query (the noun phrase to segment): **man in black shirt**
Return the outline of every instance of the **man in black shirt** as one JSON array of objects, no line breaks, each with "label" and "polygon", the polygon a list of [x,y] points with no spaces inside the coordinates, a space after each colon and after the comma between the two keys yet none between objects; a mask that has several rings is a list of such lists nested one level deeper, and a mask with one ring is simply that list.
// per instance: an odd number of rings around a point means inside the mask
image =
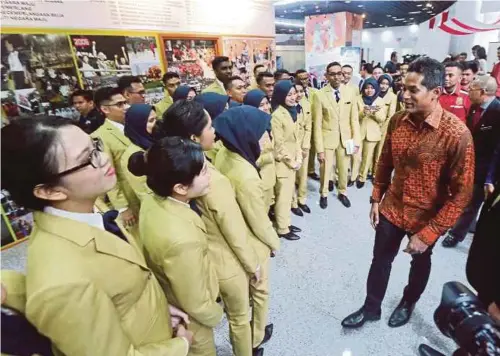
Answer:
[{"label": "man in black shirt", "polygon": [[384,68],[384,72],[388,73],[392,75],[395,74],[399,74],[398,71],[397,65],[398,63],[397,52],[392,52],[390,61],[387,62]]},{"label": "man in black shirt", "polygon": [[75,109],[80,113],[80,117],[78,121],[78,126],[84,131],[88,134],[90,134],[96,130],[104,123],[105,117],[101,111],[95,107],[93,99],[93,92],[88,90],[76,90],[71,96],[71,101]]}]

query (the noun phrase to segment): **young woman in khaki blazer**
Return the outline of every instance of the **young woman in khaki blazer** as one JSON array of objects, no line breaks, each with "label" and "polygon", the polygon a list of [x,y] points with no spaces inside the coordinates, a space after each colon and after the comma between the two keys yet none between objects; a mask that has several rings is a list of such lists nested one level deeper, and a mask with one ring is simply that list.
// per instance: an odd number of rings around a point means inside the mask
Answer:
[{"label": "young woman in khaki blazer", "polygon": [[[252,356],[252,332],[249,320],[249,281],[260,281],[261,271],[259,259],[251,242],[252,237],[240,210],[230,181],[215,168],[211,162],[207,161],[207,166],[210,173],[210,188],[207,194],[196,199],[196,203],[201,212],[201,217],[206,227],[209,257],[216,270],[220,289],[220,294],[224,304],[230,327],[230,338],[235,356]],[[182,101],[174,103],[165,116],[165,120],[158,124],[157,136],[178,136],[195,142],[199,142],[205,153],[213,149],[215,136],[211,118],[199,103]]]},{"label": "young woman in khaki blazer", "polygon": [[[191,322],[188,327],[194,334],[194,341],[188,355],[216,356],[213,329],[221,320],[223,311],[216,301],[219,291],[215,267],[209,256],[206,226],[196,210],[190,204],[192,200],[206,195],[210,188],[210,173],[207,162],[200,145],[190,140],[179,137],[166,137],[155,142],[145,154],[137,153],[132,156],[129,167],[133,174],[147,176],[147,184],[154,193],[144,199],[141,206],[139,222],[140,234],[144,247],[147,260],[160,282],[169,300],[176,306],[182,309],[189,315]],[[167,112],[168,113],[178,103],[174,103]],[[168,120],[165,114],[163,122]]]},{"label": "young woman in khaki blazer", "polygon": [[[103,152],[101,140],[92,139],[79,128],[66,119],[52,116],[36,116],[16,121],[2,128],[2,187],[8,190],[17,203],[34,211],[34,226],[28,250],[25,315],[38,331],[49,338],[57,355],[187,355],[193,333],[187,332],[183,324],[190,320],[176,309],[170,309],[160,285],[146,263],[138,246],[119,221],[113,221],[119,212],[114,211],[103,216],[93,211],[96,199],[114,187],[117,179],[109,156]],[[178,315],[185,319],[179,325]]]}]

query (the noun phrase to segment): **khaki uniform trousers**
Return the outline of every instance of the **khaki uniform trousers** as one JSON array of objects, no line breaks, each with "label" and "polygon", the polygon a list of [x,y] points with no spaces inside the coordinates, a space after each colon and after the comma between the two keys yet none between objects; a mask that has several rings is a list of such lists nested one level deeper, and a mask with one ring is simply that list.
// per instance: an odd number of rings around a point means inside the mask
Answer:
[{"label": "khaki uniform trousers", "polygon": [[[379,141],[374,142],[365,140],[363,142],[363,146],[361,150],[361,165],[359,171],[359,181],[364,182],[366,181],[369,169],[371,168],[374,159],[375,149]],[[358,153],[358,163],[359,161],[359,151]]]},{"label": "khaki uniform trousers", "polygon": [[238,274],[228,279],[223,280],[219,280],[220,295],[223,302],[229,325],[230,338],[233,350],[234,356],[252,356],[252,332],[249,320],[249,293],[250,293],[248,276],[242,268]]},{"label": "khaki uniform trousers", "polygon": [[303,156],[303,164],[297,173],[296,176],[297,191],[294,190],[294,193],[292,203],[292,208],[298,208],[298,203],[305,206],[307,199],[307,189],[308,171],[309,167],[305,163],[309,161],[310,155],[310,150],[307,150],[304,158]]},{"label": "khaki uniform trousers", "polygon": [[295,184],[296,172],[290,168],[290,173],[288,177],[277,177],[275,188],[276,200],[275,207],[275,211],[277,230],[278,234],[285,234],[289,233],[289,227],[291,224],[291,209],[294,194],[295,190]]},{"label": "khaki uniform trousers", "polygon": [[321,197],[327,197],[329,192],[328,187],[329,180],[333,180],[334,176],[334,162],[335,164],[335,169],[338,170],[338,193],[346,195],[347,189],[348,171],[350,164],[351,156],[346,154],[346,151],[340,143],[336,150],[325,149],[325,161],[320,164],[320,193]]},{"label": "khaki uniform trousers", "polygon": [[261,277],[259,282],[252,281],[250,284],[250,293],[253,303],[251,329],[252,327],[253,342],[252,347],[255,348],[263,341],[265,334],[265,330],[268,320],[269,296],[269,286],[270,252],[267,246],[262,245],[256,248],[259,257]]},{"label": "khaki uniform trousers", "polygon": [[263,191],[264,197],[264,201],[267,211],[265,212],[269,211],[269,208],[273,205],[275,204],[275,196],[274,187]]},{"label": "khaki uniform trousers", "polygon": [[375,176],[378,163],[383,147],[385,141],[386,135],[386,130],[383,134],[382,138],[377,144],[375,148],[375,152],[373,160],[372,172],[374,176]]},{"label": "khaki uniform trousers", "polygon": [[187,329],[193,332],[193,343],[189,349],[188,356],[216,356],[216,351],[214,338],[213,329],[199,323],[191,317],[190,319],[190,323]]},{"label": "khaki uniform trousers", "polygon": [[309,156],[308,160],[309,161],[304,160],[304,165],[306,161],[307,162],[308,162],[308,170],[307,168],[308,174],[312,174],[315,173],[315,165],[316,153],[314,147],[314,145],[312,145],[310,150],[309,152]]}]

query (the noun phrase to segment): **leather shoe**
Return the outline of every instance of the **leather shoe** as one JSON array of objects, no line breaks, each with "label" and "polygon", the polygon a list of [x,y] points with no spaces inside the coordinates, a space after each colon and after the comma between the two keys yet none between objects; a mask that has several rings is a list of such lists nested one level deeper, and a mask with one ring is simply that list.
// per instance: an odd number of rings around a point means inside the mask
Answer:
[{"label": "leather shoe", "polygon": [[334,189],[334,181],[330,180],[328,184],[328,189],[331,193]]},{"label": "leather shoe", "polygon": [[272,323],[270,324],[268,324],[265,328],[265,333],[264,337],[262,341],[257,347],[257,348],[254,348],[254,350],[261,347],[264,344],[270,340],[272,336],[274,327]]},{"label": "leather shoe", "polygon": [[281,238],[284,238],[291,241],[299,240],[300,238],[299,236],[294,233],[290,231],[289,233],[285,234],[281,234],[277,235]]},{"label": "leather shoe", "polygon": [[362,326],[363,326],[366,321],[376,321],[380,320],[380,314],[366,313],[364,309],[364,307],[362,307],[362,308],[343,319],[341,323],[342,326],[346,328],[358,328]]},{"label": "leather shoe", "polygon": [[443,247],[450,248],[457,246],[458,243],[461,242],[459,239],[450,234],[449,233],[443,241],[442,244]]},{"label": "leather shoe", "polygon": [[412,314],[415,307],[415,303],[410,303],[406,301],[402,300],[391,315],[389,320],[388,325],[393,328],[402,326],[406,324],[410,319]]},{"label": "leather shoe", "polygon": [[303,231],[299,228],[293,225],[290,225],[289,228],[291,232],[296,233],[301,232]]},{"label": "leather shoe", "polygon": [[291,212],[296,215],[302,217],[304,215],[301,209],[297,207],[298,208],[291,208]]},{"label": "leather shoe", "polygon": [[338,198],[343,205],[347,208],[351,207],[351,205],[350,201],[347,196],[343,194],[339,194],[338,197]]},{"label": "leather shoe", "polygon": [[315,173],[312,173],[308,174],[308,177],[314,180],[319,181],[320,179],[319,175],[318,174],[314,172]]},{"label": "leather shoe", "polygon": [[320,206],[322,209],[326,209],[328,205],[327,198],[328,197],[320,197]]},{"label": "leather shoe", "polygon": [[425,344],[420,344],[418,348],[418,351],[421,356],[430,356],[443,355],[436,350],[429,346]]},{"label": "leather shoe", "polygon": [[350,187],[354,185],[354,181],[353,181],[349,179],[349,180],[347,184],[348,187]]},{"label": "leather shoe", "polygon": [[254,348],[252,354],[252,356],[263,356],[264,354],[264,349],[262,348]]},{"label": "leather shoe", "polygon": [[311,211],[309,207],[305,204],[298,204],[298,206],[303,212],[307,213],[311,213]]},{"label": "leather shoe", "polygon": [[358,180],[356,182],[356,187],[359,189],[363,188],[365,184],[366,183]]}]

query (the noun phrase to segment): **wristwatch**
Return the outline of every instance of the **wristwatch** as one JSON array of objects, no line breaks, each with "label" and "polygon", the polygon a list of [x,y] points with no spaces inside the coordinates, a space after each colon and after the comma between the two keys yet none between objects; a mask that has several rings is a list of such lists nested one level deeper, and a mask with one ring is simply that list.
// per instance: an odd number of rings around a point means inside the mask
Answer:
[{"label": "wristwatch", "polygon": [[369,199],[370,203],[371,204],[376,203],[380,203],[374,199],[372,199],[374,198],[370,196],[370,201]]}]

